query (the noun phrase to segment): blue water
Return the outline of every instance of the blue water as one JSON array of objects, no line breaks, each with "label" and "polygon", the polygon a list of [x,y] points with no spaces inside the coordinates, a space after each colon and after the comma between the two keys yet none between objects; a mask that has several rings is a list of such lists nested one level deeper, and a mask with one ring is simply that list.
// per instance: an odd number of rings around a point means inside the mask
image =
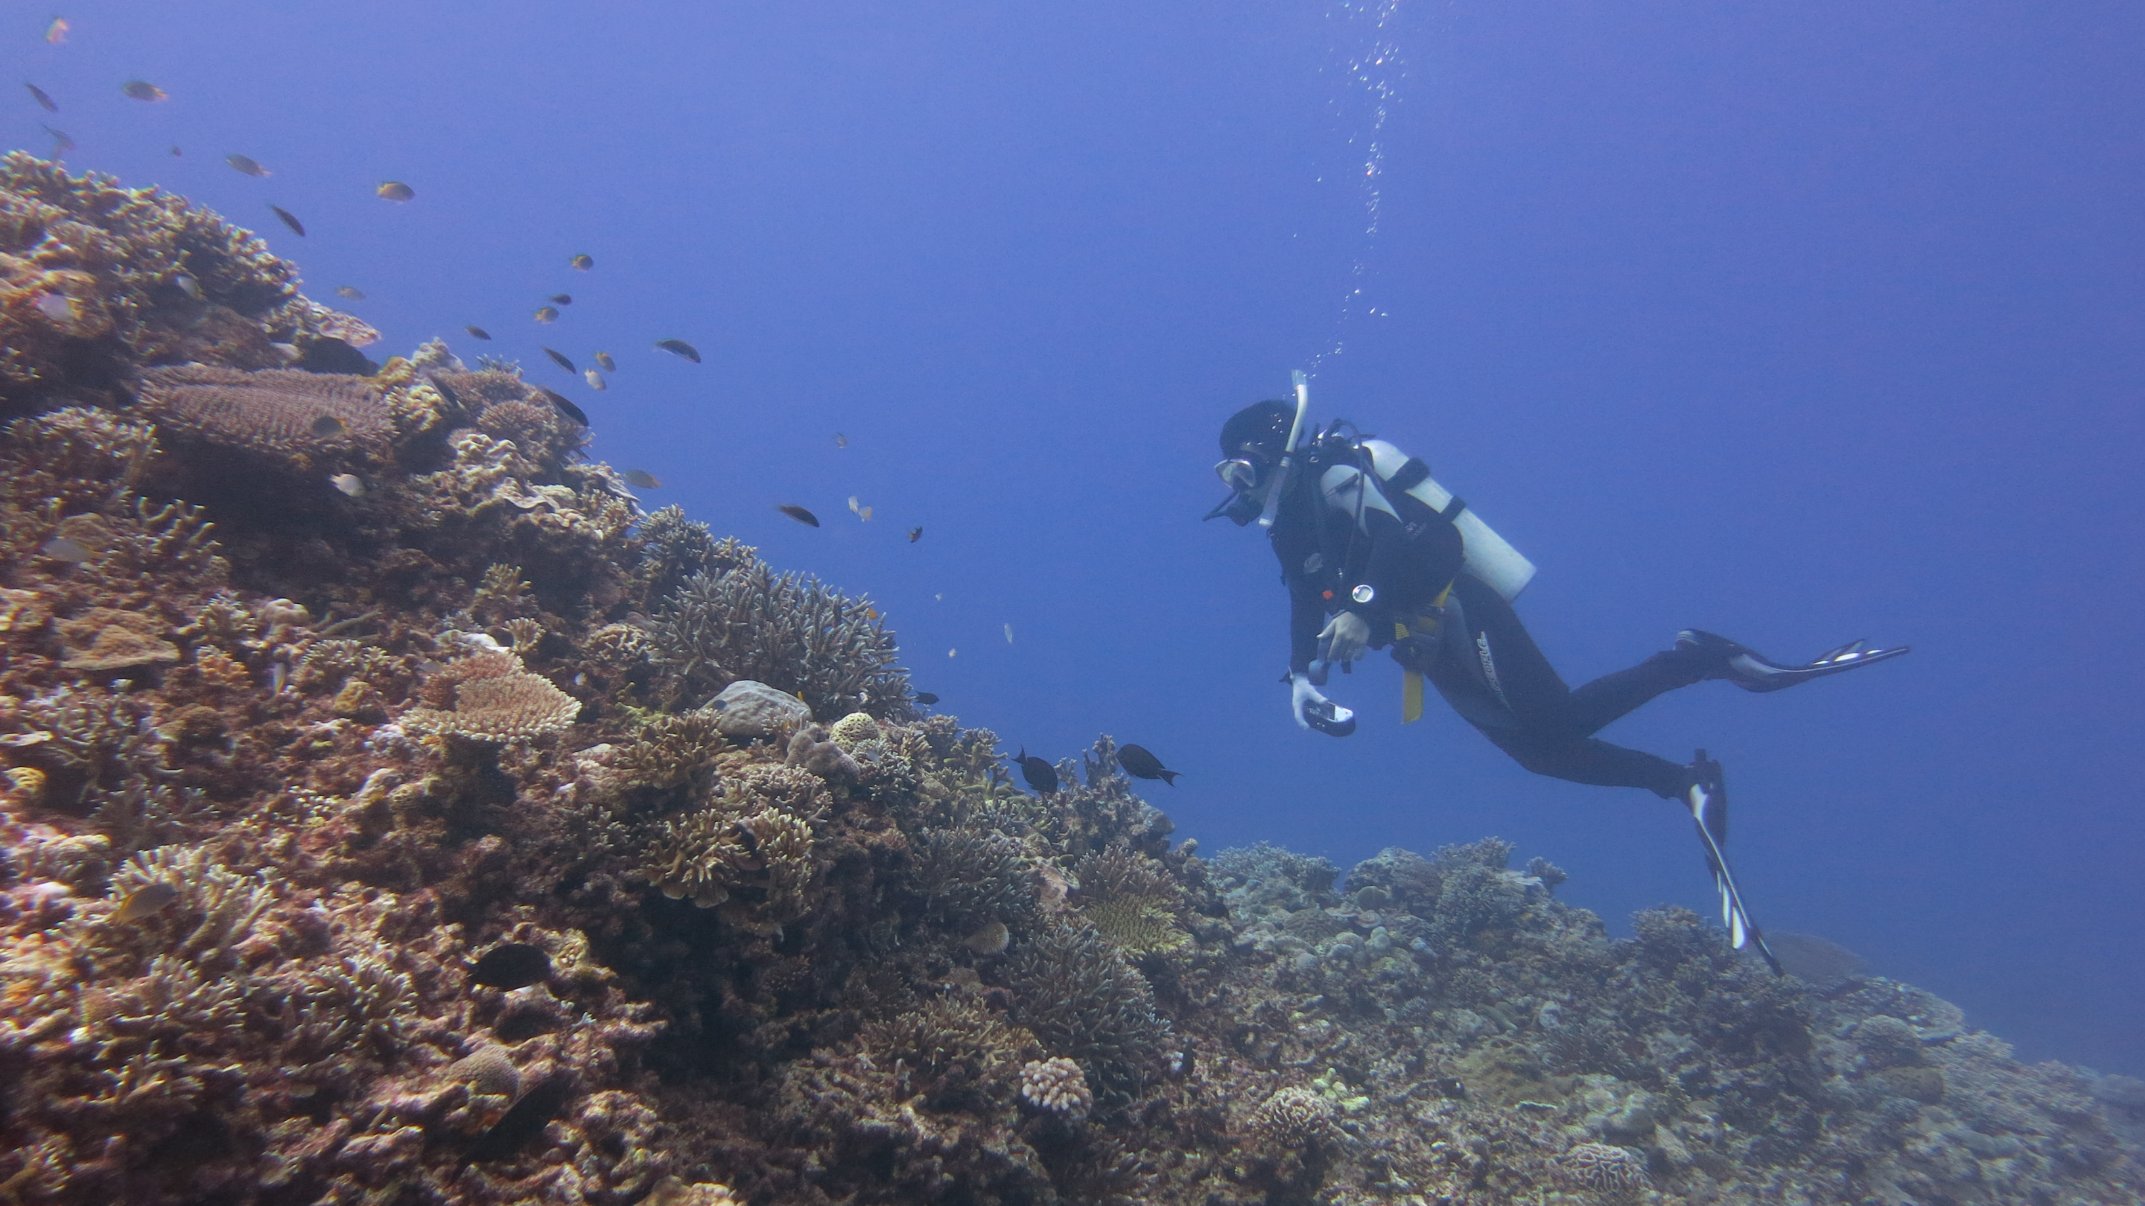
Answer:
[{"label": "blue water", "polygon": [[[1794,657],[1859,636],[1916,645],[1908,660],[1770,698],[1711,683],[1660,701],[1607,735],[1681,760],[1701,744],[1728,766],[1739,874],[1761,925],[1823,934],[1956,1001],[2027,1054],[2145,1073],[2140,796],[2140,453],[2145,450],[2145,9],[2132,4],[1446,5],[1310,0],[1173,4],[140,4],[64,5],[71,39],[44,44],[46,10],[15,6],[0,25],[11,73],[45,87],[63,108],[47,116],[19,89],[4,114],[8,144],[45,149],[44,120],[78,140],[69,163],[171,187],[258,228],[305,269],[309,293],[380,325],[385,355],[433,335],[514,357],[594,415],[597,456],[665,479],[647,493],[881,605],[922,688],[1015,747],[1070,757],[1103,731],[1150,746],[1185,777],[1149,793],[1209,850],[1266,838],[1348,864],[1392,843],[1423,850],[1496,832],[1573,873],[1564,895],[1612,920],[1656,901],[1713,907],[1689,823],[1653,797],[1533,779],[1441,709],[1401,730],[1396,672],[1375,662],[1335,687],[1365,721],[1345,742],[1299,732],[1286,713],[1282,591],[1257,535],[1196,519],[1220,494],[1209,471],[1219,419],[1310,366],[1315,413],[1349,418],[1414,450],[1542,568],[1520,611],[1574,682],[1628,664],[1694,624]],[[543,360],[538,345],[619,357],[609,392],[595,394]],[[576,297],[555,327],[528,315],[557,290]],[[666,336],[698,344],[698,367],[651,349]],[[169,91],[160,105],[120,95],[137,76]],[[372,196],[385,178],[417,189],[405,206]],[[827,521],[810,531],[775,511],[806,504]],[[298,213],[310,237],[282,231],[267,203]],[[233,151],[269,166],[266,180],[224,166]]]}]

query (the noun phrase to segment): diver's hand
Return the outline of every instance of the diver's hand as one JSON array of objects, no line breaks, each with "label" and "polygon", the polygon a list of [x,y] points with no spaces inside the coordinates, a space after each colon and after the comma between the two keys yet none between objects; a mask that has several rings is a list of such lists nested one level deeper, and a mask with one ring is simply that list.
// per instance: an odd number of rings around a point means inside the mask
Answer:
[{"label": "diver's hand", "polygon": [[1300,727],[1319,731],[1334,736],[1347,736],[1355,729],[1355,716],[1352,710],[1335,704],[1317,690],[1306,674],[1291,673],[1289,680],[1292,692],[1292,713]]},{"label": "diver's hand", "polygon": [[1348,665],[1363,654],[1370,636],[1369,623],[1354,612],[1345,610],[1335,614],[1318,634],[1321,652],[1320,660],[1330,664]]}]

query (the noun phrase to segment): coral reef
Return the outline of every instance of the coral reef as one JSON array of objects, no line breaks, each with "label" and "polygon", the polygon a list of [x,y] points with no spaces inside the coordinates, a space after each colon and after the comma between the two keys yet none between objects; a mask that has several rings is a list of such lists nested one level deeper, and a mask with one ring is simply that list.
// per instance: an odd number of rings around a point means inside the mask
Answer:
[{"label": "coral reef", "polygon": [[1793,977],[1770,976],[1685,909],[1643,911],[1626,941],[1553,895],[1565,872],[1492,838],[1423,855],[1390,849],[1350,870],[1265,845],[1201,858],[1121,772],[1110,737],[1058,766],[1058,792],[1016,791],[994,733],[913,709],[894,640],[865,601],[772,567],[673,508],[643,516],[612,469],[583,459],[587,434],[508,366],[463,366],[439,343],[375,367],[355,357],[368,331],[297,294],[293,268],[204,210],[14,154],[0,164],[0,872],[0,1200],[26,1203],[593,1203],[597,1206],[945,1202],[1295,1204],[1558,1202],[2136,1202],[2145,1084],[2051,1064],[2025,1066],[1947,1003],[1811,940]]}]

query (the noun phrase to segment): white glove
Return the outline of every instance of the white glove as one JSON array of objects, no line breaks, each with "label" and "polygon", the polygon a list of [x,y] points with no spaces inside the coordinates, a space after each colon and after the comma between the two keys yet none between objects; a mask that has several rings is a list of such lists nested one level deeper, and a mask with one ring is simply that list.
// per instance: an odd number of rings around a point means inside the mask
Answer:
[{"label": "white glove", "polygon": [[1344,610],[1335,614],[1318,634],[1322,654],[1321,659],[1331,665],[1347,665],[1362,655],[1370,637],[1369,623],[1354,612]]},{"label": "white glove", "polygon": [[1332,717],[1329,726],[1348,726],[1354,717],[1352,709],[1333,704],[1310,681],[1305,674],[1292,673],[1289,678],[1292,694],[1292,714],[1300,728],[1308,730],[1312,727],[1307,714],[1307,708],[1330,709]]}]

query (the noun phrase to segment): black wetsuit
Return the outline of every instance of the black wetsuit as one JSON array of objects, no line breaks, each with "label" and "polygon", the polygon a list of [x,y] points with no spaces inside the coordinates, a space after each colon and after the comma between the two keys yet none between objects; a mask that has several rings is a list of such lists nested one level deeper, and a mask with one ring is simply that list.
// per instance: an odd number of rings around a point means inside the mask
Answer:
[{"label": "black wetsuit", "polygon": [[[1678,798],[1688,785],[1687,768],[1654,755],[1607,743],[1593,734],[1663,692],[1703,680],[1717,658],[1696,648],[1673,648],[1572,690],[1528,635],[1508,601],[1463,568],[1464,544],[1458,529],[1445,517],[1364,475],[1387,506],[1353,506],[1322,491],[1317,483],[1328,469],[1357,463],[1336,446],[1325,456],[1313,453],[1291,485],[1269,534],[1291,596],[1290,671],[1307,672],[1327,616],[1346,608],[1369,622],[1372,648],[1391,647],[1395,661],[1422,674],[1460,715],[1527,769],[1544,775],[1586,784],[1645,788],[1664,798]],[[1396,638],[1396,626],[1419,616],[1436,617],[1435,632]],[[1372,604],[1355,605],[1350,592],[1359,583],[1372,587]],[[1451,587],[1441,610],[1435,600],[1449,581]]]}]

